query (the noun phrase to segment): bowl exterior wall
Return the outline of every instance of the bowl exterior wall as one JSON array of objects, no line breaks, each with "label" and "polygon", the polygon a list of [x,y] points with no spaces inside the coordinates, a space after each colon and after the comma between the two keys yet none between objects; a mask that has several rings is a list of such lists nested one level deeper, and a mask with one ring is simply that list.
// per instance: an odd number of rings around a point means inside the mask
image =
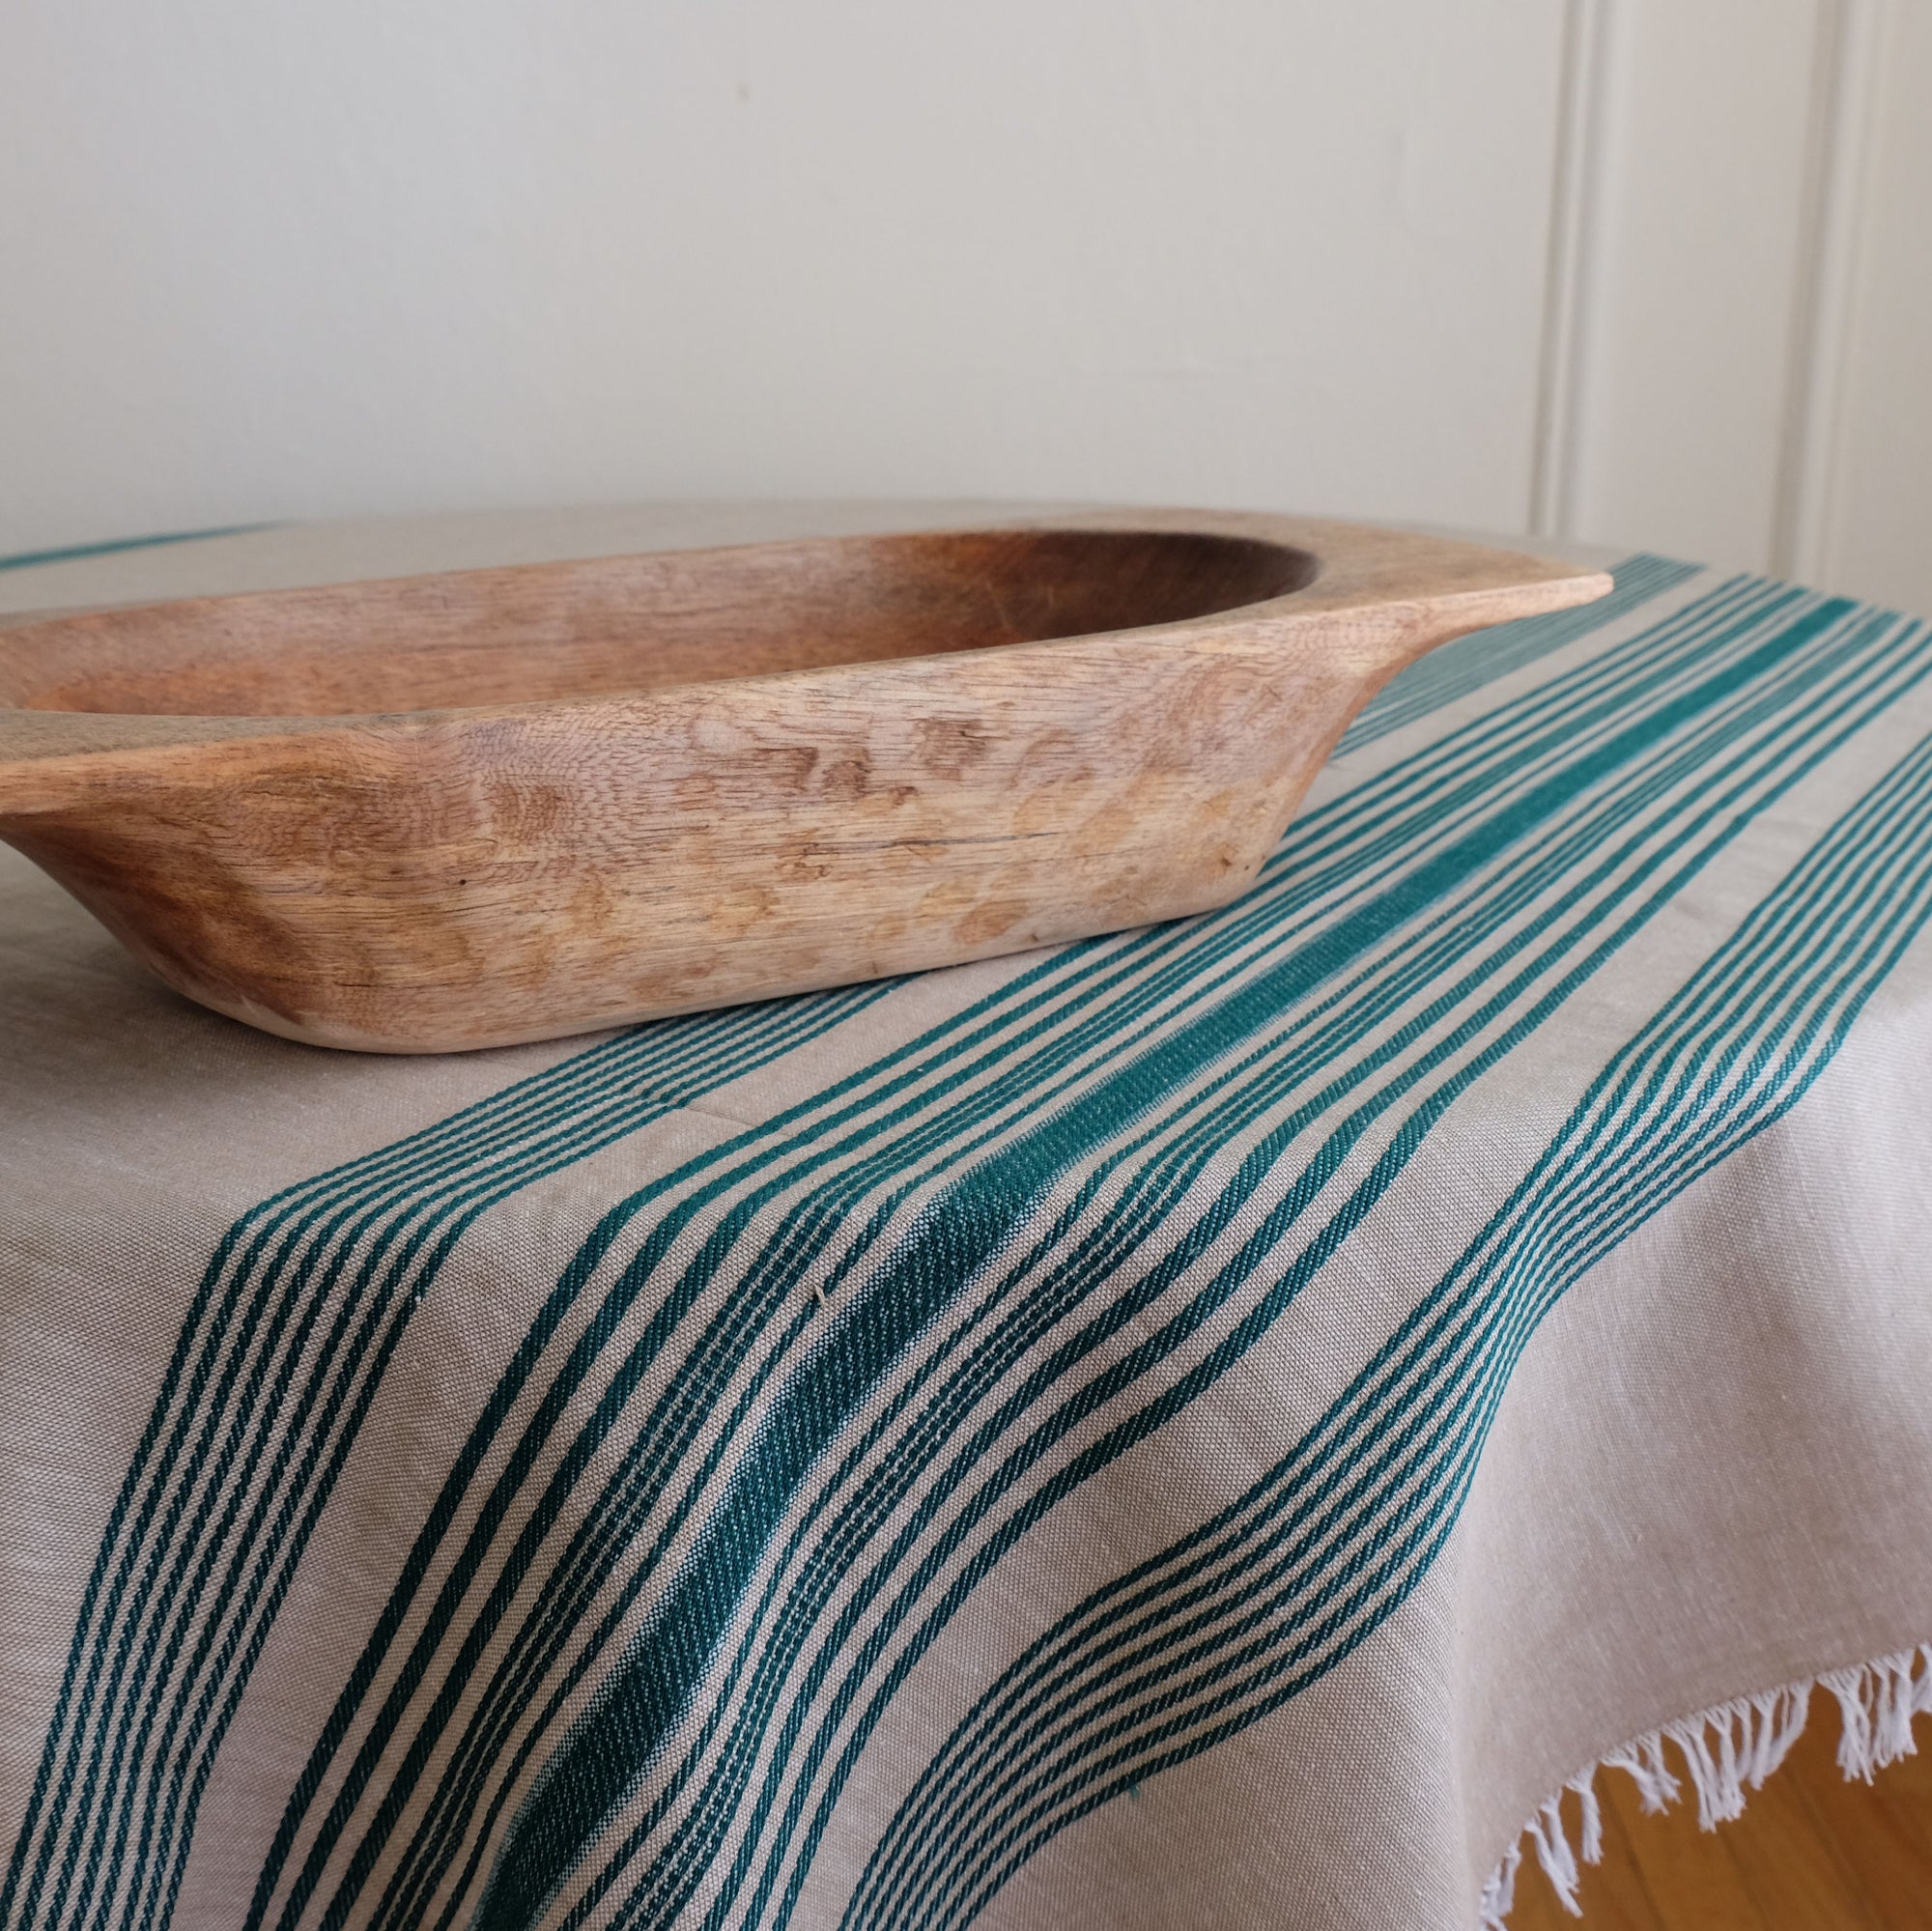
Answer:
[{"label": "bowl exterior wall", "polygon": [[408,1053],[501,1045],[994,955],[1196,912],[1227,901],[1250,884],[1334,738],[1369,692],[1359,666],[1299,635],[1288,652],[1217,636],[1160,644],[1104,639],[698,690],[524,714],[380,719],[356,729],[208,747],[102,796],[0,821],[0,832],[58,878],[178,991],[250,1024],[314,1044]]}]

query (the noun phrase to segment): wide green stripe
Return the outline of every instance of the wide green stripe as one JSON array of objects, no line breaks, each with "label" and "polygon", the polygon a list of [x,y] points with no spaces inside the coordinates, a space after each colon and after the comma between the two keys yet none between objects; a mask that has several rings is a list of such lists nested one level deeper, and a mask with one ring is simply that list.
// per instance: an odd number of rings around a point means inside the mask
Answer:
[{"label": "wide green stripe", "polygon": [[[1786,968],[1787,985],[1799,971],[1809,968],[1810,976],[1800,987],[1802,1000],[1815,1002],[1822,993],[1837,1000],[1841,1008],[1829,1047],[1804,1058],[1808,1041],[1787,1054],[1785,1065],[1769,1083],[1770,1098],[1766,1100],[1761,1087],[1759,1115],[1733,1133],[1726,1144],[1714,1150],[1701,1144],[1694,1133],[1649,1131],[1645,1143],[1652,1150],[1652,1163],[1677,1166],[1662,1196],[1655,1188],[1639,1207],[1635,1217],[1641,1218],[1689,1182],[1688,1168],[1700,1172],[1790,1105],[1835,1050],[1858,1008],[1924,922],[1928,901],[1927,828],[1932,816],[1927,801],[1932,795],[1926,773],[1932,772],[1932,758],[1923,747],[1856,809],[1847,822],[1863,835],[1859,821],[1870,815],[1874,797],[1891,803],[1886,794],[1900,792],[1900,777],[1911,780],[1904,788],[1911,812],[1897,812],[1900,823],[1889,829],[1889,851],[1863,852],[1840,831],[1822,844],[1833,867],[1860,863],[1861,871],[1838,882],[1837,896],[1850,896],[1854,883],[1862,895],[1867,912],[1863,923],[1847,934],[1842,928],[1819,934],[1831,903],[1813,915],[1809,927],[1800,932],[1809,949]],[[1719,957],[1700,974],[1690,989],[1694,994],[1703,984],[1739,980],[1733,962],[1740,949],[1750,944],[1782,900],[1806,888],[1820,866],[1812,862],[1800,868]],[[1590,1177],[1595,1192],[1613,1184],[1630,1192],[1633,1175],[1641,1172],[1613,1149],[1592,1144],[1572,1158],[1572,1167]],[[1177,1655],[1174,1645],[1186,1634],[1170,1624],[1162,1627],[1158,1645],[1149,1644],[1142,1653],[1154,1665],[1142,1689],[1163,1684],[1185,1669],[1185,1655]],[[1788,1014],[1781,1026],[1759,1024],[1753,1033],[1748,1027],[1733,1040],[1725,1058],[1733,1066],[1748,1046],[1762,1063],[1770,1046],[1794,1023]],[[1602,1077],[1550,1151],[1575,1139],[1577,1121],[1587,1120],[1592,1102],[1620,1065],[1658,1033],[1655,1021]],[[1724,1072],[1704,1073],[1704,1053],[1688,1054],[1690,1068],[1681,1077],[1672,1102],[1681,1106],[1690,1078],[1702,1073],[1702,1090],[1692,1097],[1691,1108],[1707,1107],[1716,1082]],[[1015,1708],[1009,1727],[1013,1733],[1036,1734],[1043,1717],[1036,1701]],[[1848,943],[1863,947],[1863,979],[1854,991],[1846,990]],[[1756,974],[1743,996],[1758,1010],[1748,1015],[1754,1022],[1771,1000]],[[897,1832],[902,1840],[907,1830],[917,1826],[929,1848],[931,1821],[915,1810],[900,1813],[906,1826]],[[1555,1292],[1592,1261],[1607,1242],[1602,1236],[1578,1264],[1564,1268]],[[1511,1342],[1511,1359],[1554,1293],[1546,1295]],[[1086,1665],[1091,1674],[1104,1659],[1108,1665],[1105,1682],[1118,1685],[1122,1661],[1116,1656],[1096,1657]],[[1444,1400],[1439,1390],[1430,1388],[1426,1405],[1418,1395],[1410,1397],[1409,1407],[1439,1410]],[[1532,1220],[1538,1259],[1548,1261],[1551,1253],[1547,1228],[1537,1228]],[[1581,1211],[1585,1221],[1601,1221],[1602,1215],[1586,1193]],[[1492,1374],[1487,1410],[1492,1411],[1503,1377]],[[1114,1690],[1107,1701],[1116,1702],[1135,1693],[1133,1685]],[[955,1773],[968,1789],[973,1788],[969,1761]],[[1627,1214],[1623,1224],[1605,1232],[1611,1240],[1627,1229],[1632,1219]],[[1917,866],[1918,876],[1899,881],[1896,874],[1908,866]],[[879,1899],[876,1890],[862,1893],[875,1907]],[[1237,1509],[1251,1508],[1253,1498],[1243,1498]],[[1306,1462],[1305,1453],[1298,1453],[1290,1462]],[[1085,1609],[1069,1620],[1077,1621],[1092,1613]],[[1525,1188],[1520,1188],[1510,1207],[1517,1205]],[[1488,1234],[1470,1249],[1479,1252]],[[1795,1069],[1801,1076],[1795,1084],[1788,1077]],[[1668,1007],[1661,1018],[1667,1021],[1673,1016]],[[941,1855],[928,1848],[927,1861]],[[1507,1207],[1497,1216],[1499,1222],[1511,1209]],[[876,1921],[869,1908],[867,1922]],[[1024,1775],[1024,1763],[1015,1775]],[[1681,1118],[1671,1125],[1682,1127]]]},{"label": "wide green stripe", "polygon": [[253,533],[280,526],[271,522],[155,534],[0,555],[0,571],[13,571],[229,535]]}]

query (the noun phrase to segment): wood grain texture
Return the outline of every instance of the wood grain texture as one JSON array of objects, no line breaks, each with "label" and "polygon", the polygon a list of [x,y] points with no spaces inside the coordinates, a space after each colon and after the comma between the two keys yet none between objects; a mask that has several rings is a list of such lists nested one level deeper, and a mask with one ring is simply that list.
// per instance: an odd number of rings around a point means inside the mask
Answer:
[{"label": "wood grain texture", "polygon": [[1430,537],[1261,516],[1123,511],[965,530],[615,557],[92,611],[0,627],[0,836],[44,866],[173,986],[216,1010],[313,1044],[407,1053],[497,1045],[1007,952],[1212,908],[1250,884],[1334,741],[1376,688],[1429,647],[1485,624],[1585,601],[1608,587],[1600,573]]},{"label": "wood grain texture", "polygon": [[[1600,1773],[1596,1783],[1604,1810],[1605,1855],[1601,1864],[1584,1867],[1579,1892],[1584,1931],[1921,1931],[1932,1919],[1932,1757],[1921,1722],[1918,1753],[1880,1771],[1871,1784],[1845,1781],[1834,1761],[1838,1713],[1829,1693],[1816,1690],[1806,1730],[1782,1767],[1748,1801],[1744,1816],[1710,1832],[1699,1831],[1690,1800],[1661,1815],[1642,1815],[1631,1780],[1616,1772]],[[1532,1857],[1519,1875],[1510,1931],[1555,1931],[1579,1924],[1559,1903]],[[1576,1828],[1576,1799],[1565,1797],[1566,1818]]]}]

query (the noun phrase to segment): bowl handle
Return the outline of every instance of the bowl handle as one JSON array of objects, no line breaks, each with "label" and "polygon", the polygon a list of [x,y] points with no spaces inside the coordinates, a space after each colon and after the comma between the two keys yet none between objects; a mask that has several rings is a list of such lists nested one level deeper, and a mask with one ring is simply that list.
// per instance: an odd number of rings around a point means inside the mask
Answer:
[{"label": "bowl handle", "polygon": [[[1346,652],[1352,668],[1387,675],[1441,641],[1492,624],[1558,611],[1595,600],[1612,588],[1610,576],[1594,567],[1420,531],[1257,513],[1111,509],[1071,518],[1042,517],[1037,524],[1058,527],[1168,529],[1264,542],[1303,553],[1315,566],[1301,586],[1276,598],[1190,622],[1199,631],[1222,625],[1252,630],[1258,617],[1275,618],[1291,631],[1302,620],[1321,618],[1330,648]],[[1360,622],[1336,626],[1334,616],[1358,611]]]}]

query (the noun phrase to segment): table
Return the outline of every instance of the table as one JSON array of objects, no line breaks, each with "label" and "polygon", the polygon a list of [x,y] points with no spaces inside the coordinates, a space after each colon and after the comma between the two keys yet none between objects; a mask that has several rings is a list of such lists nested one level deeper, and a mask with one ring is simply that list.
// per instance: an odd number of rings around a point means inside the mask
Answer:
[{"label": "table", "polygon": [[[414,1061],[330,1054],[258,1035],[175,999],[23,861],[0,860],[0,1925],[1059,1927],[1458,1926],[1501,1917],[1523,1823],[1558,1877],[1580,1849],[1538,1806],[1610,1760],[1665,1797],[1664,1732],[1702,1753],[1695,1796],[1721,1814],[1776,1763],[1814,1678],[1838,1690],[1854,1771],[1909,1746],[1912,1710],[1932,1707],[1932,630],[1843,599],[1647,555],[1620,559],[1605,602],[1447,645],[1389,688],[1351,728],[1253,894],[1220,914],[1017,958],[537,1047]],[[659,506],[266,529],[32,563],[0,574],[0,608],[52,607],[571,554],[993,518],[1015,505]]]}]

